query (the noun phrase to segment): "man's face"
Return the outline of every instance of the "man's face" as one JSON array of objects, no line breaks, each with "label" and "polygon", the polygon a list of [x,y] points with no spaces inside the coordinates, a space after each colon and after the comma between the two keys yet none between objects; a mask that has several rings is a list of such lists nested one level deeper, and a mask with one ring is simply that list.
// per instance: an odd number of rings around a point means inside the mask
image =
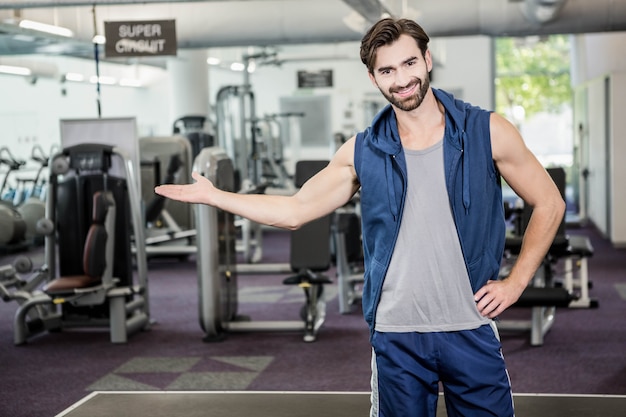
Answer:
[{"label": "man's face", "polygon": [[401,35],[399,39],[391,44],[383,46],[378,48],[376,61],[373,74],[369,74],[371,80],[389,102],[399,110],[410,111],[417,109],[422,102],[430,87],[428,72],[432,69],[432,63],[430,51],[426,50],[426,56],[423,56],[415,40],[407,35]]}]

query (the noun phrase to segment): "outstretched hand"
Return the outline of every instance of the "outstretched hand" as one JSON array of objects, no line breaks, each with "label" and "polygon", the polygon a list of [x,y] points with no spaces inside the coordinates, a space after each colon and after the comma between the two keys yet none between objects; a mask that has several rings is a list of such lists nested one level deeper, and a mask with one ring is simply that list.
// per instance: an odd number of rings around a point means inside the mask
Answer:
[{"label": "outstretched hand", "polygon": [[163,184],[154,188],[155,193],[171,199],[177,200],[182,202],[195,203],[211,204],[211,195],[216,188],[211,181],[194,171],[191,175],[195,182],[190,184]]},{"label": "outstretched hand", "polygon": [[519,299],[524,289],[519,286],[516,282],[508,279],[502,280],[490,280],[481,288],[475,293],[474,297],[479,311],[481,315],[492,319],[498,316]]}]

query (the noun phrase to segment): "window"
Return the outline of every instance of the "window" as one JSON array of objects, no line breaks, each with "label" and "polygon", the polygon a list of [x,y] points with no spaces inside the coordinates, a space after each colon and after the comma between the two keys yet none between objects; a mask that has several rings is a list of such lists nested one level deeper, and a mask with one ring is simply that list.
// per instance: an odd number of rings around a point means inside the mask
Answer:
[{"label": "window", "polygon": [[[495,72],[496,111],[515,124],[520,131],[527,145],[545,167],[564,167],[567,177],[566,197],[568,204],[568,212],[578,212],[573,196],[574,192],[571,185],[573,178],[573,162],[572,91],[570,79],[570,46],[569,37],[564,34],[544,37],[537,36],[520,38],[501,37],[496,39]],[[505,199],[512,202],[518,197],[505,185]]]}]

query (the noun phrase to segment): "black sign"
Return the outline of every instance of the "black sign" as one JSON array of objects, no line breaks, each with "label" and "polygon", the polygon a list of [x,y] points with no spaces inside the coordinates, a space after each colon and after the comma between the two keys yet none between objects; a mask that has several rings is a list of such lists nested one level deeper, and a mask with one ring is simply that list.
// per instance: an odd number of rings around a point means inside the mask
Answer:
[{"label": "black sign", "polygon": [[165,55],[176,55],[177,51],[177,45],[175,25],[175,20],[160,20],[158,21],[136,21],[114,22],[104,22],[106,42],[105,49],[105,56],[110,57],[156,56]]},{"label": "black sign", "polygon": [[298,88],[308,88],[333,87],[333,70],[321,70],[316,72],[304,71],[297,71],[298,83]]}]

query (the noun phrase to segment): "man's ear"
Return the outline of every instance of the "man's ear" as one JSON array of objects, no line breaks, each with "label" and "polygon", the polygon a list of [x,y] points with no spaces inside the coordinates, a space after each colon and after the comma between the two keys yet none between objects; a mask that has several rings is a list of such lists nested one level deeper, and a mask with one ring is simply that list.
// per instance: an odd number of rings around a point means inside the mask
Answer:
[{"label": "man's ear", "polygon": [[433,68],[432,56],[431,55],[430,49],[427,49],[424,56],[427,67],[427,72],[431,72]]},{"label": "man's ear", "polygon": [[367,73],[369,77],[370,80],[374,86],[374,87],[378,88],[378,86],[374,76],[371,72],[368,71]]}]

